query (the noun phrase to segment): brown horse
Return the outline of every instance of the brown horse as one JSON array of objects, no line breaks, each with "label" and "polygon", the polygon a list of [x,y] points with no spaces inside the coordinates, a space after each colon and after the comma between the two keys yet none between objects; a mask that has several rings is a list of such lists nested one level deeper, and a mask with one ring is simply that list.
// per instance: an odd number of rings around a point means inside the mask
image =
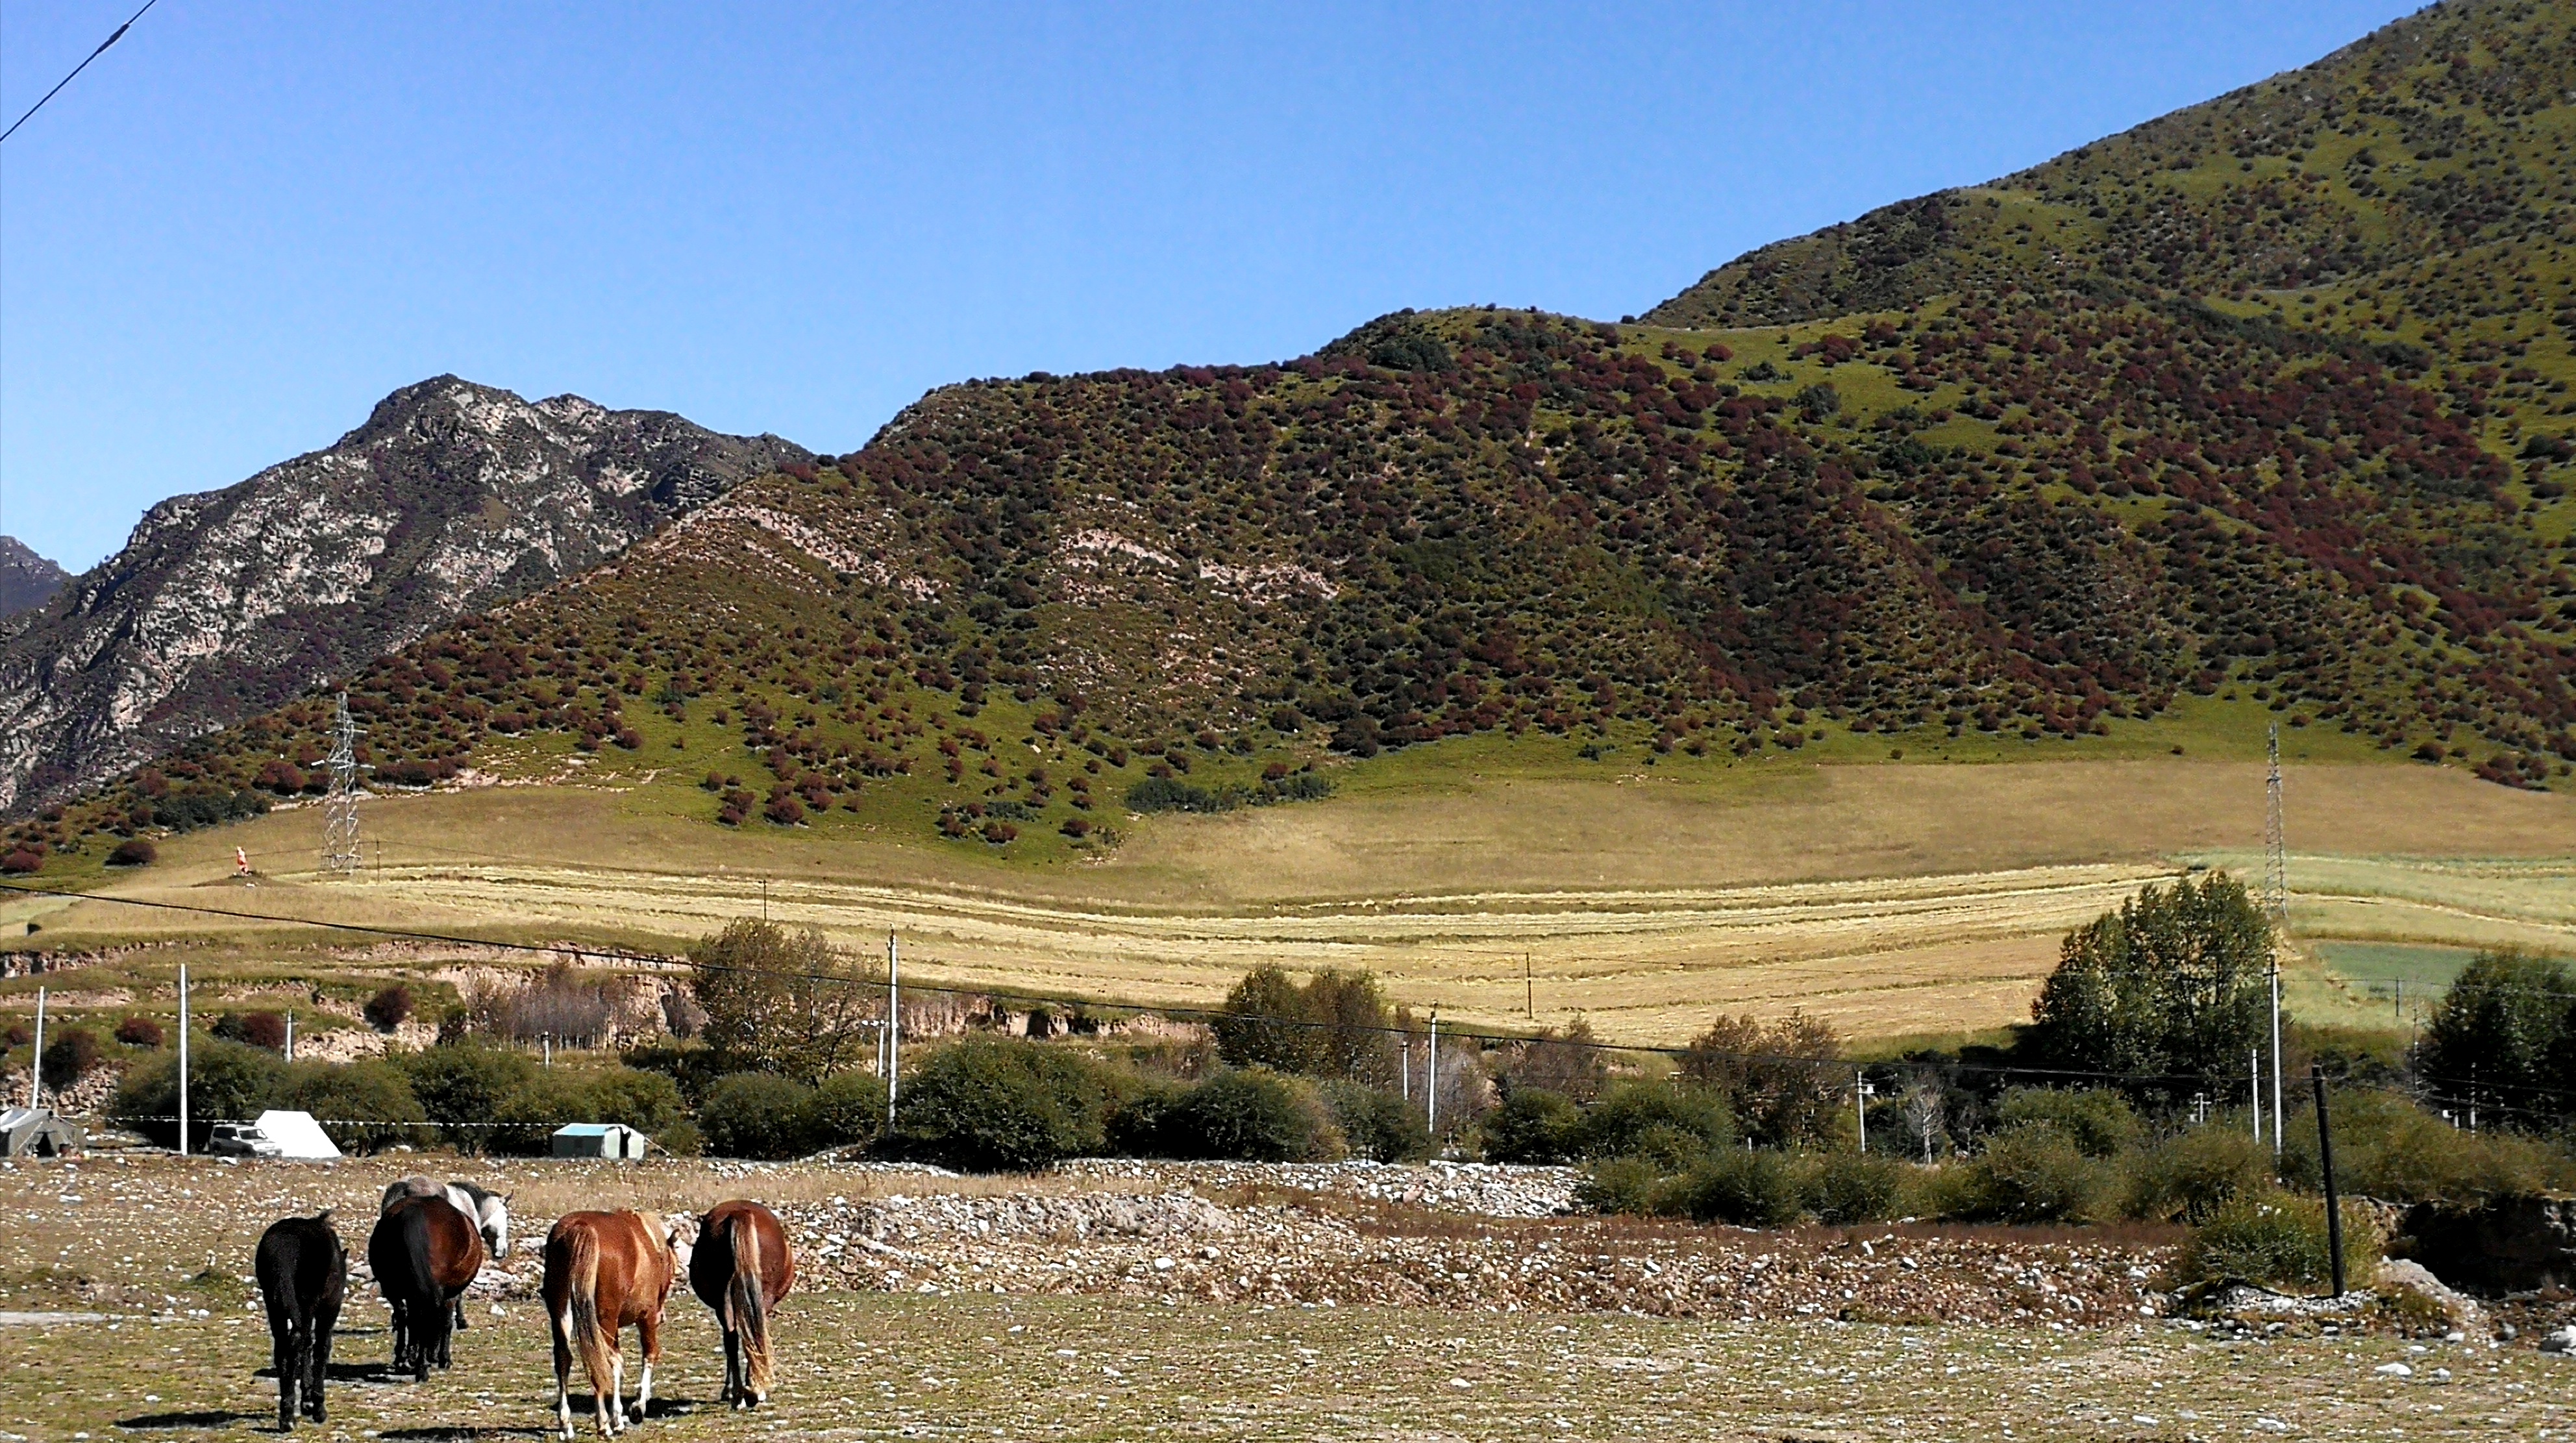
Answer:
[{"label": "brown horse", "polygon": [[767,1402],[774,1372],[767,1317],[792,1288],[796,1274],[792,1253],[780,1222],[770,1210],[755,1202],[731,1199],[703,1214],[689,1272],[693,1292],[715,1312],[723,1332],[726,1357],[724,1400],[744,1409]]},{"label": "brown horse", "polygon": [[425,1382],[430,1368],[450,1366],[450,1342],[457,1301],[478,1274],[486,1258],[483,1240],[473,1221],[442,1197],[405,1197],[383,1210],[369,1239],[368,1257],[380,1291],[393,1312],[393,1371],[412,1371],[416,1380]]},{"label": "brown horse", "polygon": [[681,1269],[687,1267],[696,1224],[685,1216],[666,1222],[657,1215],[623,1210],[574,1212],[557,1219],[544,1246],[543,1296],[553,1337],[558,1419],[564,1439],[574,1436],[567,1381],[577,1351],[593,1388],[595,1422],[603,1438],[620,1432],[630,1416],[621,1403],[623,1376],[620,1331],[627,1323],[636,1326],[643,1360],[632,1420],[642,1422],[649,1408],[653,1366],[660,1354],[659,1331],[664,1306]]}]

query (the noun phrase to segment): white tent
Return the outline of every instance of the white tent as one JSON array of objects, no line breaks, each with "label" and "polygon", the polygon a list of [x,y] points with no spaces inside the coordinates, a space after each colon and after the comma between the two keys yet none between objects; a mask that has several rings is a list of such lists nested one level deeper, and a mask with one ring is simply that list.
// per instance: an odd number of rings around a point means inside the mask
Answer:
[{"label": "white tent", "polygon": [[282,1149],[281,1156],[288,1159],[338,1159],[342,1153],[307,1111],[270,1110],[261,1114],[256,1123],[261,1134]]}]

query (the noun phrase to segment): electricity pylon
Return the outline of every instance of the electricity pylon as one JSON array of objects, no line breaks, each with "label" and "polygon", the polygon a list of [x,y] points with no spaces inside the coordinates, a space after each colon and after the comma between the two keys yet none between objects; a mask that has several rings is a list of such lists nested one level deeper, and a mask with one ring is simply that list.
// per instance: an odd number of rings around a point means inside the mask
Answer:
[{"label": "electricity pylon", "polygon": [[357,812],[357,775],[359,766],[353,754],[358,733],[344,692],[339,695],[334,725],[332,749],[325,763],[331,777],[325,803],[321,867],[326,872],[353,874],[361,865],[360,833]]}]

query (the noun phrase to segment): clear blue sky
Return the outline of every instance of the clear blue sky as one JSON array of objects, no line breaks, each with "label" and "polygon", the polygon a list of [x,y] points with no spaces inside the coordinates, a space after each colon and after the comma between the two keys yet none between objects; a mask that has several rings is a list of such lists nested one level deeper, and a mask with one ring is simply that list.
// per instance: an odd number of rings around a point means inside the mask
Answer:
[{"label": "clear blue sky", "polygon": [[[0,150],[0,526],[77,571],[115,549],[148,503],[225,484],[338,437],[393,387],[446,371],[539,397],[564,392],[846,451],[930,386],[971,376],[1293,357],[1388,309],[1496,301],[1606,318],[1643,310],[1745,249],[1939,187],[1979,181],[2319,56],[2413,7],[2382,0],[2032,4],[1502,5],[1057,7],[702,4],[324,4],[167,0]],[[140,0],[16,0],[0,10],[0,108],[13,120]]]}]

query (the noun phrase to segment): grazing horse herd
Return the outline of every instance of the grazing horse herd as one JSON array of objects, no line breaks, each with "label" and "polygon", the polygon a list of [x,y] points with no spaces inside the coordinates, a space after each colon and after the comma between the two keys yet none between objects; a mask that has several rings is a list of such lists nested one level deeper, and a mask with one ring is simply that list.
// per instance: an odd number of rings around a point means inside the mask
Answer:
[{"label": "grazing horse herd", "polygon": [[[794,1285],[794,1260],[778,1218],[759,1203],[733,1199],[698,1217],[666,1218],[630,1210],[572,1212],[556,1220],[545,1241],[542,1293],[553,1343],[557,1421],[566,1440],[575,1435],[569,1385],[576,1359],[590,1382],[596,1428],[605,1438],[647,1415],[665,1305],[681,1273],[718,1319],[724,1338],[727,1374],[721,1401],[745,1408],[767,1403],[773,1374],[769,1316]],[[450,1366],[453,1330],[467,1326],[461,1298],[486,1261],[507,1255],[507,1198],[470,1184],[413,1176],[386,1188],[366,1253],[392,1317],[392,1370],[425,1382],[431,1368]],[[334,1326],[346,1293],[347,1255],[327,1209],[317,1216],[280,1219],[262,1235],[253,1260],[270,1327],[281,1431],[292,1430],[298,1416],[325,1422],[324,1390]],[[621,1331],[634,1326],[643,1357],[634,1404],[625,1406]]]}]

